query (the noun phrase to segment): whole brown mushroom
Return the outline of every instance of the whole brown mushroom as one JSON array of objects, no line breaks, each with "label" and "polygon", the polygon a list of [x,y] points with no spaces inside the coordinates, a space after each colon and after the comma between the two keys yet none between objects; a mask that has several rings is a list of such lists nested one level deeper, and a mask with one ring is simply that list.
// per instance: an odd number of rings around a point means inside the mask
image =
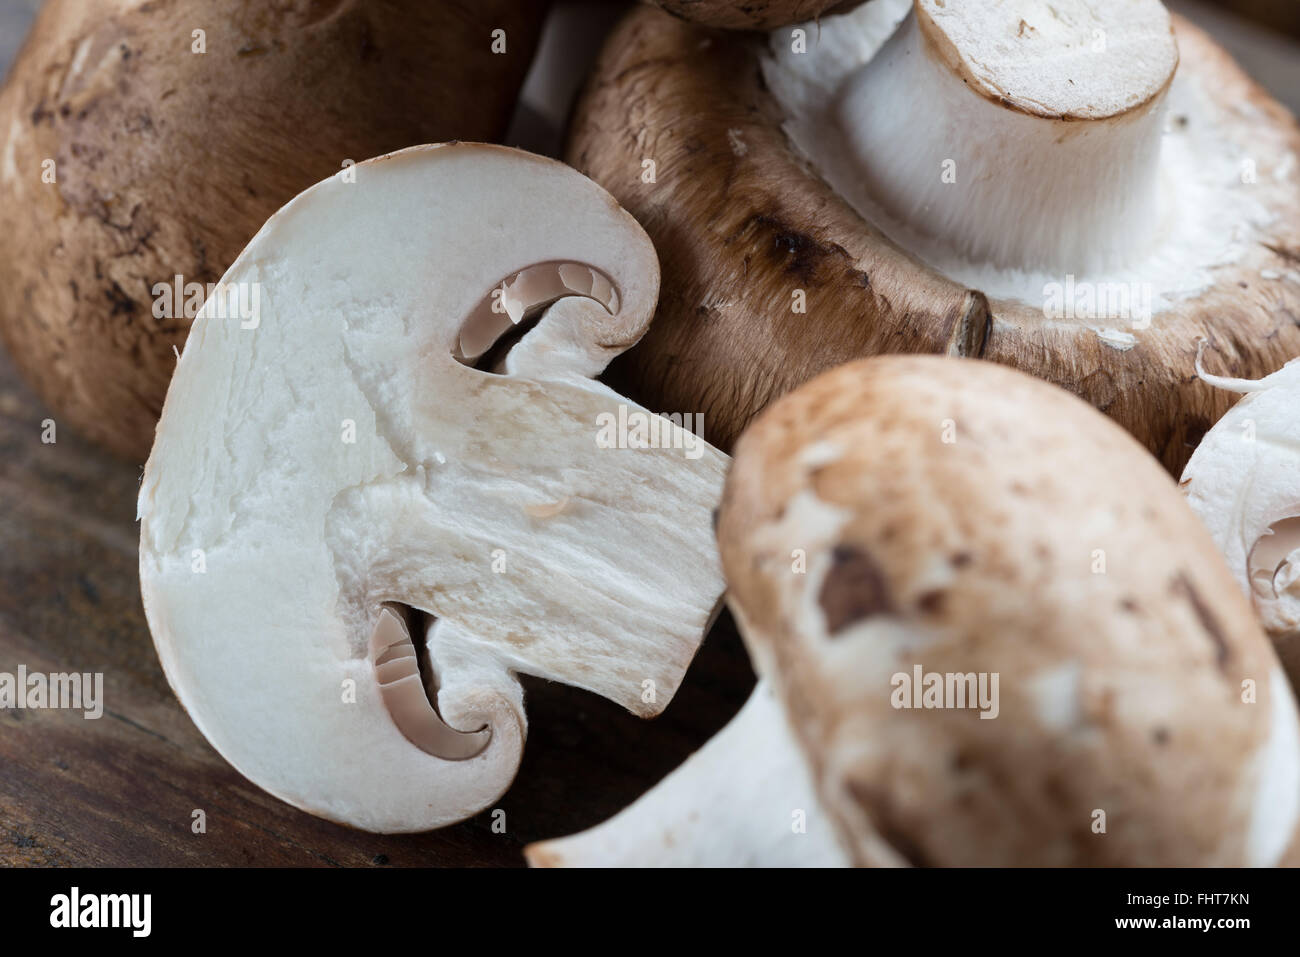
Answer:
[{"label": "whole brown mushroom", "polygon": [[528,848],[532,863],[547,865],[1263,866],[1300,863],[1300,721],[1285,673],[1210,535],[1155,461],[1114,423],[1060,389],[992,362],[888,355],[850,363],[824,374],[773,404],[740,439],[727,481],[716,529],[730,604],[761,681],[750,701],[723,731],[630,808],[588,832]]},{"label": "whole brown mushroom", "polygon": [[[63,422],[128,459],[145,460],[169,380],[202,294],[190,300],[188,284],[214,284],[270,215],[301,190],[352,162],[419,143],[457,139],[492,140],[502,136],[547,6],[540,0],[399,0],[304,2],[270,5],[242,0],[179,0],[167,3],[49,1],[40,13],[0,95],[0,333],[23,374]],[[189,308],[171,293],[179,277]]]}]

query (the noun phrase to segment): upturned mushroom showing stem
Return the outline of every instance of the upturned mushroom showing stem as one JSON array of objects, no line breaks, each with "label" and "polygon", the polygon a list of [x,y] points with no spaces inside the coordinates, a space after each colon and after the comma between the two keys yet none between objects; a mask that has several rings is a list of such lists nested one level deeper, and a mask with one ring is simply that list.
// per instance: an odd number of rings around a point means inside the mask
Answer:
[{"label": "upturned mushroom showing stem", "polygon": [[1122,267],[1145,253],[1159,232],[1159,167],[1169,86],[1179,59],[1169,16],[1158,0],[1121,4],[1065,0],[1026,0],[998,5],[919,0],[890,39],[843,87],[836,113],[863,187],[891,217],[931,239],[945,242],[968,259],[1004,269],[1086,273]]},{"label": "upturned mushroom showing stem", "polygon": [[[545,677],[599,693],[645,717],[659,713],[671,700],[723,591],[710,522],[727,458],[664,419],[654,446],[604,447],[598,442],[602,417],[651,415],[592,379],[611,357],[637,340],[651,319],[659,283],[655,253],[642,230],[603,190],[560,163],[499,147],[451,144],[414,148],[371,160],[304,192],[269,220],[224,277],[225,289],[256,291],[261,311],[250,321],[225,317],[215,296],[197,318],[173,379],[140,492],[140,577],[145,610],[167,678],[201,731],[224,757],[262,788],[311,813],[377,832],[424,830],[463,819],[488,805],[508,787],[519,764],[526,728],[519,674]],[[532,316],[537,319],[507,353],[488,362],[491,340]]]},{"label": "upturned mushroom showing stem", "polygon": [[1126,334],[1184,319],[1182,301],[1228,278],[1211,273],[1242,258],[1242,241],[1258,230],[1279,227],[1277,202],[1300,207],[1293,186],[1284,201],[1252,188],[1260,163],[1289,180],[1285,153],[1237,136],[1230,107],[1213,101],[1218,52],[1185,26],[1176,36],[1172,19],[1159,0],[1087,0],[948,3],[943,0],[878,0],[826,25],[832,36],[804,55],[791,50],[782,30],[774,33],[762,73],[785,114],[784,129],[843,198],[902,247],[938,270],[987,293],[1044,310],[1044,287],[1069,275],[1085,286],[1139,284],[1127,312],[1103,301],[1038,316],[1038,320],[1086,319],[1101,330],[1105,321]]},{"label": "upturned mushroom showing stem", "polygon": [[1254,866],[1300,863],[1300,717],[1283,669],[1206,530],[1156,463],[1114,423],[1060,389],[992,363],[931,357],[877,357],[829,371],[772,405],[739,440],[720,510],[717,535],[732,609],[761,682],[751,701],[717,737],[632,807],[590,831],[529,849],[535,865],[691,864],[1021,866]]},{"label": "upturned mushroom showing stem", "polygon": [[644,6],[630,13],[610,37],[577,110],[567,155],[571,163],[604,185],[646,226],[664,263],[664,288],[655,324],[643,341],[612,364],[607,381],[642,402],[706,411],[710,439],[725,450],[763,406],[824,370],[866,355],[924,353],[991,359],[1064,387],[1106,412],[1178,475],[1198,437],[1231,403],[1193,375],[1197,338],[1236,376],[1261,376],[1300,351],[1300,126],[1201,31],[1154,0],[999,1],[873,0],[851,11],[755,36],[699,28]]}]

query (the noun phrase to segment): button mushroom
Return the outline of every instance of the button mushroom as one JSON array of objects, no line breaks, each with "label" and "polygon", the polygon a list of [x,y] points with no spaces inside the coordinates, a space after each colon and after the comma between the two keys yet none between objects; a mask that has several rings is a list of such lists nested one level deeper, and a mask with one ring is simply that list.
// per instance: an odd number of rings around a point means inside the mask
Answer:
[{"label": "button mushroom", "polygon": [[1205,35],[1152,0],[973,3],[874,0],[848,13],[758,37],[706,30],[644,7],[631,14],[610,37],[575,117],[567,158],[606,187],[647,227],[663,260],[665,281],[657,322],[645,340],[612,366],[610,382],[642,402],[704,411],[712,440],[725,449],[764,404],[826,369],[866,354],[920,352],[989,358],[1059,384],[1114,417],[1177,474],[1194,440],[1229,404],[1194,377],[1195,341],[1204,336],[1236,375],[1261,375],[1300,351],[1300,269],[1300,128]]},{"label": "button mushroom", "polygon": [[[278,797],[315,814],[376,832],[415,831],[455,822],[487,806],[509,786],[520,759],[526,721],[517,673],[545,677],[597,692],[644,716],[656,714],[670,702],[723,591],[709,517],[721,490],[726,457],[678,426],[628,402],[591,378],[645,331],[659,288],[656,256],[644,232],[605,192],[563,164],[494,146],[416,147],[357,165],[353,183],[334,177],[305,191],[269,220],[224,277],[225,289],[260,289],[257,323],[219,318],[215,296],[197,318],[171,385],[140,493],[140,578],[146,613],[168,680],[206,738],[243,774]],[[617,418],[658,442],[602,443],[602,422]],[[503,356],[489,347],[497,333],[526,330]]]},{"label": "button mushroom", "polygon": [[251,3],[246,0],[171,0],[167,2],[50,0],[44,4],[0,94],[0,334],[23,375],[65,424],[137,464],[147,456],[178,348],[207,292],[268,217],[297,193],[349,163],[417,143],[455,139],[496,140],[504,133],[545,12],[542,0],[385,0],[378,2]]},{"label": "button mushroom", "polygon": [[1214,387],[1245,395],[1205,436],[1190,459],[1180,483],[1193,509],[1200,515],[1258,613],[1294,685],[1300,688],[1300,419],[1300,362],[1297,358],[1263,379],[1251,381],[1210,375],[1201,370],[1201,378]]},{"label": "button mushroom", "polygon": [[877,357],[829,371],[776,403],[739,440],[717,528],[729,600],[761,680],[753,698],[723,732],[641,800],[592,831],[530,848],[533,864],[606,864],[1263,865],[1300,862],[1300,733],[1294,696],[1268,643],[1205,530],[1157,463],[1112,421],[1055,387],[996,364],[934,357]]}]

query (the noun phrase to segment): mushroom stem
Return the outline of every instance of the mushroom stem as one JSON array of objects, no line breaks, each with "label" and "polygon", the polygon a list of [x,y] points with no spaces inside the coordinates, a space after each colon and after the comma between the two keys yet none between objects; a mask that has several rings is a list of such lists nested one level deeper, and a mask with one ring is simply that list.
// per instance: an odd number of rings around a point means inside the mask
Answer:
[{"label": "mushroom stem", "polygon": [[1003,269],[1082,273],[1118,266],[1149,246],[1160,228],[1158,174],[1167,90],[1179,60],[1168,14],[1157,0],[1106,6],[1085,0],[1015,0],[997,6],[917,0],[892,37],[843,85],[836,113],[863,191],[891,218],[975,261]]},{"label": "mushroom stem", "polygon": [[571,837],[531,845],[525,852],[532,866],[847,866],[849,862],[815,793],[809,770],[770,686],[762,680],[737,716],[702,748],[643,797],[607,822]]}]

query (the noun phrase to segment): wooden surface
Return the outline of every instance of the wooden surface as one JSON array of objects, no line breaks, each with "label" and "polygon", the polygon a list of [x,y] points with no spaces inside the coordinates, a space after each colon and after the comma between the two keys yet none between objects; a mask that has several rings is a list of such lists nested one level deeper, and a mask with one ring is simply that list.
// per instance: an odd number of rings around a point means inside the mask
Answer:
[{"label": "wooden surface", "polygon": [[[530,735],[516,784],[497,805],[506,812],[506,833],[492,833],[490,812],[457,826],[414,837],[373,836],[315,819],[261,792],[223,761],[195,728],[171,692],[157,661],[141,608],[137,577],[135,502],[141,468],[111,459],[69,433],[57,431],[55,444],[41,443],[42,422],[49,414],[17,379],[10,361],[0,353],[0,672],[104,672],[104,715],[93,721],[72,710],[0,710],[0,865],[520,865],[522,843],[587,827],[616,812],[684,759],[740,708],[753,677],[730,620],[720,623],[703,648],[688,681],[663,717],[645,723],[597,696],[552,683],[525,680]],[[195,808],[206,811],[206,834],[190,832]]]}]

